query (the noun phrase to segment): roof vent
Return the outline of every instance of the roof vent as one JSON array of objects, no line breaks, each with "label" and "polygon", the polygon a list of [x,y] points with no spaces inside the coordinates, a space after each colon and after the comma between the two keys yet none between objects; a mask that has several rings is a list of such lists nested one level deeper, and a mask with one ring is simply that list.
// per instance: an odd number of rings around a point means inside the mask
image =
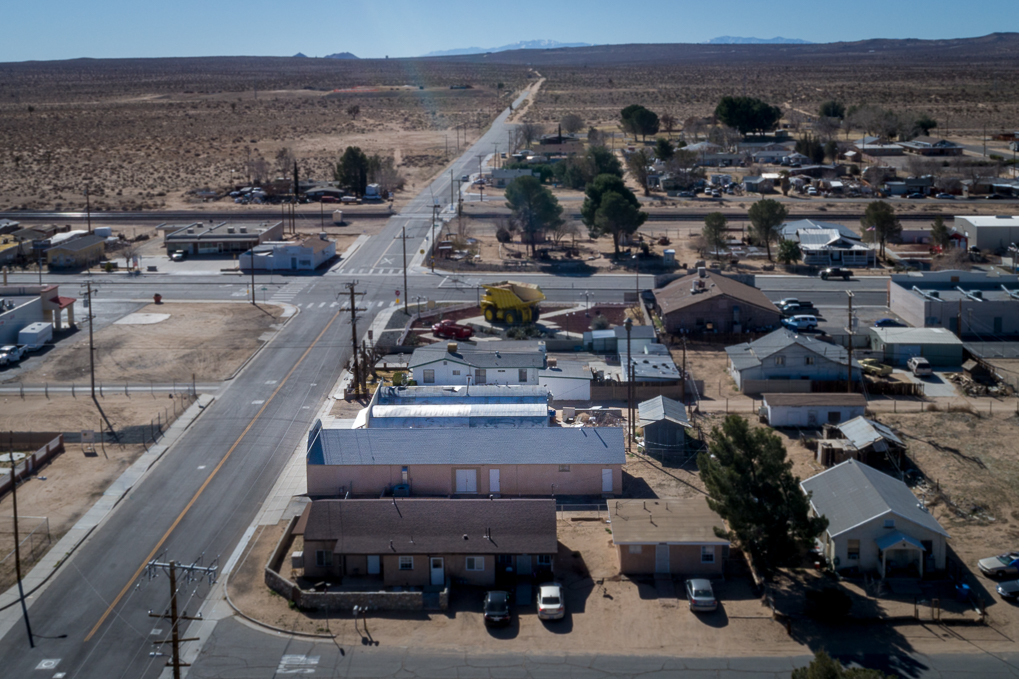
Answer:
[{"label": "roof vent", "polygon": [[195,233],[195,232],[194,228],[189,228],[191,227],[187,228],[187,233],[191,234]]},{"label": "roof vent", "polygon": [[555,357],[548,357],[547,362],[548,367],[551,368],[556,368],[557,366],[557,358]]},{"label": "roof vent", "polygon": [[452,354],[456,353],[458,348],[458,344],[455,342],[449,342],[447,345],[447,349],[448,353]]},{"label": "roof vent", "polygon": [[247,233],[247,227],[243,227],[243,226],[239,228],[240,233]]}]

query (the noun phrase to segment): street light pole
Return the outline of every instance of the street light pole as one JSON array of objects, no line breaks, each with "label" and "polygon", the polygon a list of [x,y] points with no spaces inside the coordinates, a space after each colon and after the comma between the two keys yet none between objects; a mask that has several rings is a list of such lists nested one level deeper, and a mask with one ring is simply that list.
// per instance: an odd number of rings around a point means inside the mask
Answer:
[{"label": "street light pole", "polygon": [[404,307],[404,313],[409,315],[408,308],[408,303],[409,291],[407,285],[407,269],[406,246],[406,230],[403,226],[401,239],[402,241],[403,261]]},{"label": "street light pole", "polygon": [[853,315],[852,306],[854,295],[852,290],[846,290],[848,301],[848,323],[847,327],[848,343],[847,351],[848,355],[847,365],[848,370],[847,393],[852,393],[852,369],[853,347]]},{"label": "street light pole", "polygon": [[18,517],[16,493],[17,489],[16,467],[13,455],[13,447],[12,434],[10,434],[9,447],[11,474],[12,503],[14,519],[13,532],[14,537],[15,567],[20,601],[29,641],[30,648],[34,648],[33,634],[30,624],[21,576]]},{"label": "street light pole", "polygon": [[91,234],[92,230],[90,216],[90,199],[89,194],[87,186],[84,191],[86,199],[87,215],[88,233]]},{"label": "street light pole", "polygon": [[629,432],[628,443],[628,450],[632,452],[632,446],[635,432],[633,410],[633,383],[630,370],[630,364],[632,360],[631,353],[631,331],[633,323],[632,318],[628,317],[624,321],[624,325],[627,337],[627,356],[626,365],[622,366],[627,380],[627,395]]}]

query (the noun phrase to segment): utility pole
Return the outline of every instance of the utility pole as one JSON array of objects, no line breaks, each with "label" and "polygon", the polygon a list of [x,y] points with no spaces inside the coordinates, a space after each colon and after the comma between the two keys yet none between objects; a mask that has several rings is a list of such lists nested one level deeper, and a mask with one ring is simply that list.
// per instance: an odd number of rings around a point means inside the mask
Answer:
[{"label": "utility pole", "polygon": [[847,389],[847,393],[852,393],[852,371],[853,349],[853,314],[852,307],[854,295],[853,291],[847,289],[848,307],[848,322],[847,326],[848,340],[848,345],[847,349],[848,355],[847,367],[848,371]]},{"label": "utility pole", "polygon": [[[197,621],[203,620],[202,616],[188,616],[185,610],[183,615],[178,615],[177,598],[177,569],[182,570],[185,580],[189,583],[193,580],[201,580],[208,576],[210,585],[215,584],[218,567],[215,561],[208,567],[200,566],[200,560],[188,566],[179,564],[172,560],[166,563],[155,560],[149,562],[146,569],[150,580],[156,576],[160,570],[168,573],[170,585],[170,612],[161,614],[149,611],[147,616],[151,617],[171,620],[171,639],[167,641],[161,641],[151,642],[155,645],[172,644],[172,660],[166,664],[173,668],[173,679],[181,679],[181,667],[189,667],[189,663],[180,662],[180,643],[199,640],[199,638],[180,638],[179,631],[179,624],[180,620]],[[154,653],[149,655],[162,655]]]},{"label": "utility pole", "polygon": [[402,242],[403,260],[403,273],[404,313],[409,315],[408,304],[409,290],[407,284],[407,269],[406,246],[406,229],[404,225],[402,230],[402,234],[401,238]]},{"label": "utility pole", "polygon": [[92,230],[90,216],[90,200],[88,188],[86,187],[84,191],[86,199],[87,215],[88,233],[91,234]]},{"label": "utility pole", "polygon": [[9,450],[11,471],[12,504],[14,519],[13,529],[16,575],[20,601],[29,641],[30,648],[34,648],[34,641],[26,605],[21,574],[17,501],[17,488],[16,467],[13,455],[13,432],[9,432]]},{"label": "utility pole", "polygon": [[355,391],[355,398],[360,397],[361,381],[361,370],[359,354],[358,339],[356,323],[356,295],[362,295],[366,293],[357,293],[355,290],[358,281],[352,281],[344,285],[349,289],[350,299],[351,322],[352,334],[353,366],[354,373]]},{"label": "utility pole", "polygon": [[627,350],[626,365],[622,367],[627,378],[627,405],[629,430],[628,445],[628,450],[632,453],[632,447],[635,430],[633,419],[633,382],[631,377],[632,373],[630,368],[632,359],[631,354],[631,331],[633,323],[632,318],[628,317],[624,320],[624,325],[627,337]]},{"label": "utility pole", "polygon": [[250,260],[251,282],[251,302],[253,306],[257,306],[256,300],[255,283],[255,259],[254,246],[249,250]]},{"label": "utility pole", "polygon": [[431,249],[430,261],[431,267],[431,272],[434,273],[435,256],[436,252],[435,229],[437,219],[437,215],[439,207],[438,205],[433,204],[432,208],[433,212],[432,221],[432,231],[430,247]]},{"label": "utility pole", "polygon": [[86,281],[86,305],[88,309],[89,331],[89,351],[90,363],[91,395],[94,400],[95,398],[94,346],[93,321],[94,317],[92,299],[94,294],[91,281]]}]

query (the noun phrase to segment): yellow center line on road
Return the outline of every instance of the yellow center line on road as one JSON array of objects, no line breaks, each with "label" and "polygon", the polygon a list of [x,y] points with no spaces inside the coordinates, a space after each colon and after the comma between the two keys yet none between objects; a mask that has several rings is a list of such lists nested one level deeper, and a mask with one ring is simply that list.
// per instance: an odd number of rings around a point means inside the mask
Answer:
[{"label": "yellow center line on road", "polygon": [[265,403],[228,450],[224,457],[216,466],[185,507],[153,548],[147,557],[93,627],[83,641],[88,642],[113,611],[162,546],[205,490],[241,442],[290,378],[293,373],[301,364],[339,316],[337,312],[279,384]]}]

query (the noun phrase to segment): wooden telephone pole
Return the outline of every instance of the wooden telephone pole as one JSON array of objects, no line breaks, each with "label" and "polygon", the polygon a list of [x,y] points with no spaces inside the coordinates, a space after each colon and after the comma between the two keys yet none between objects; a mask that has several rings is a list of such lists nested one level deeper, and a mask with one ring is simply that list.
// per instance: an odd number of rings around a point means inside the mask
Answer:
[{"label": "wooden telephone pole", "polygon": [[200,560],[190,565],[179,564],[172,560],[166,563],[153,560],[148,563],[147,572],[150,580],[157,575],[159,571],[166,572],[169,576],[171,599],[168,613],[158,613],[148,612],[149,617],[171,620],[171,640],[151,642],[155,645],[172,644],[172,659],[166,666],[173,667],[173,679],[180,679],[181,673],[180,668],[191,665],[180,661],[180,643],[199,640],[199,638],[181,638],[179,632],[179,622],[183,620],[194,621],[204,619],[200,616],[188,616],[185,610],[183,615],[178,614],[177,597],[177,570],[183,571],[184,578],[189,583],[193,580],[200,580],[208,577],[210,585],[215,584],[218,567],[215,562],[209,567],[200,566]]},{"label": "wooden telephone pole", "polygon": [[16,466],[13,455],[13,432],[9,432],[9,449],[11,472],[12,505],[14,518],[13,527],[15,568],[20,602],[27,631],[30,648],[34,648],[34,640],[27,609],[23,587],[20,563],[20,555],[17,502],[17,485]]},{"label": "wooden telephone pole", "polygon": [[848,372],[847,389],[847,393],[852,393],[853,389],[852,382],[853,339],[853,315],[852,306],[854,295],[853,291],[847,289],[848,303],[848,321],[847,328],[848,344],[847,351],[848,355],[847,366]]},{"label": "wooden telephone pole", "polygon": [[357,281],[352,281],[345,284],[349,291],[350,297],[351,326],[352,332],[351,338],[352,342],[353,360],[354,394],[354,398],[359,398],[361,395],[361,388],[362,380],[359,353],[359,347],[356,320],[356,314],[359,310],[356,306],[356,296],[366,294],[355,292]]}]

